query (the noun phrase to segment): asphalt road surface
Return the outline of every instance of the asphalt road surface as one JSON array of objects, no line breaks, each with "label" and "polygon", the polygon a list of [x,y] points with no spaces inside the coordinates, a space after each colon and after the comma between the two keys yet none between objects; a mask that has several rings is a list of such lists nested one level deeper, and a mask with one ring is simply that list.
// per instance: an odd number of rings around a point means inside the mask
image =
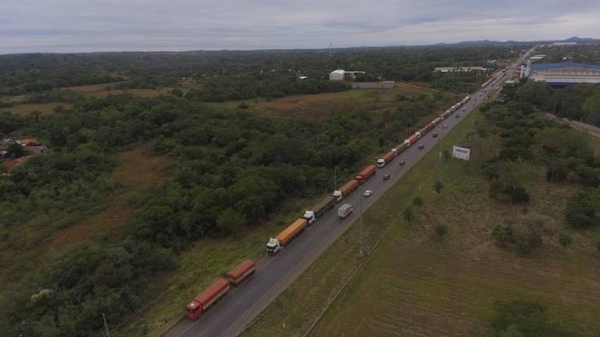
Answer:
[{"label": "asphalt road surface", "polygon": [[[359,217],[361,210],[366,211],[387,189],[404,175],[414,164],[443,139],[443,134],[448,132],[481,102],[486,94],[482,93],[505,81],[515,66],[513,66],[502,77],[471,96],[471,100],[456,112],[423,137],[419,141],[403,152],[385,167],[380,170],[356,191],[327,213],[292,242],[277,256],[271,257],[266,255],[257,262],[256,273],[237,288],[233,288],[223,299],[195,322],[185,319],[163,336],[172,337],[227,337],[239,335],[250,322],[298,276]],[[337,208],[344,203],[354,204],[354,212],[344,220],[337,218]],[[373,195],[365,198],[362,193],[368,189],[373,191]],[[390,173],[391,179],[386,181],[381,178]],[[424,150],[418,150],[418,144],[424,144]],[[400,160],[407,162],[403,167],[399,165]],[[432,137],[433,133],[440,134],[436,139]],[[269,238],[265,237],[265,249]],[[184,308],[186,303],[182,303],[182,316]],[[447,124],[447,128],[442,130],[443,124]],[[346,181],[339,181],[339,187]]]}]

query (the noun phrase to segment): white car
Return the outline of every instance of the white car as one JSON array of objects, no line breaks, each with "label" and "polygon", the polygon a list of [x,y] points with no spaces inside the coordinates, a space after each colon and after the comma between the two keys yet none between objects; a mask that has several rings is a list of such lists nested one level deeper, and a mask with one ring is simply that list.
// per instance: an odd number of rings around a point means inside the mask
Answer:
[{"label": "white car", "polygon": [[373,193],[373,191],[371,190],[367,190],[364,192],[364,196],[367,197],[371,196]]}]

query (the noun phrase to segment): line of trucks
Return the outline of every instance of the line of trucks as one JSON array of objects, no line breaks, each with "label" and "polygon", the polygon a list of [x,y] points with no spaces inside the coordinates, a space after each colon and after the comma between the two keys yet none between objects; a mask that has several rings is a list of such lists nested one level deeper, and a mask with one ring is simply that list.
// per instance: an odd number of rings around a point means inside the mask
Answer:
[{"label": "line of trucks", "polygon": [[[467,96],[461,100],[425,126],[410,136],[397,146],[376,161],[376,165],[369,165],[362,170],[351,180],[345,184],[338,190],[334,191],[332,195],[327,197],[305,212],[302,218],[297,219],[289,226],[273,238],[270,238],[266,246],[267,253],[271,256],[277,255],[296,237],[302,233],[307,227],[314,224],[317,220],[338,203],[347,197],[370,178],[376,174],[378,168],[382,168],[389,164],[395,158],[448,117],[463,106],[470,100],[470,96]],[[349,204],[345,203],[338,208],[337,212],[339,219],[346,219],[353,211],[353,206]]]},{"label": "line of trucks", "polygon": [[[382,168],[389,164],[396,157],[416,142],[445,119],[460,108],[470,100],[470,96],[466,96],[463,100],[454,105],[421,129],[410,136],[397,146],[377,160],[376,165],[369,165],[359,172],[355,177],[304,213],[302,217],[297,219],[276,236],[269,239],[266,248],[268,255],[273,256],[281,252],[290,242],[304,231],[307,227],[312,225],[328,211],[350,195],[370,178],[376,174],[378,168]],[[246,260],[216,281],[195,297],[186,307],[186,316],[192,320],[198,319],[207,310],[229,292],[232,286],[237,286],[250,276],[255,273],[256,265],[252,260]],[[343,220],[353,212],[353,205],[344,202],[337,210],[338,217]]]}]

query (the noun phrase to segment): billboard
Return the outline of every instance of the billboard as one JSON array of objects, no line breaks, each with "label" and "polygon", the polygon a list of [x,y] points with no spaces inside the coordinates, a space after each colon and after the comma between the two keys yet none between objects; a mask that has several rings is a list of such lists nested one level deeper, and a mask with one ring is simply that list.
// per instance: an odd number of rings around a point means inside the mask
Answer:
[{"label": "billboard", "polygon": [[453,146],[452,157],[468,161],[470,159],[470,155],[471,149],[466,147],[457,146]]}]

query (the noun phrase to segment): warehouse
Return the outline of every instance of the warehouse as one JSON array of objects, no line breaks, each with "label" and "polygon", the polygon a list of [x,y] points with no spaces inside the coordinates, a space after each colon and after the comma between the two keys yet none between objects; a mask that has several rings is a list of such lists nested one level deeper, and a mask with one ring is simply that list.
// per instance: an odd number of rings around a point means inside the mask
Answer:
[{"label": "warehouse", "polygon": [[549,86],[558,87],[562,87],[574,85],[581,83],[600,83],[600,66],[598,65],[585,64],[569,62],[564,62],[562,63],[553,63],[536,65],[532,66],[528,72],[530,80],[546,82]]}]

